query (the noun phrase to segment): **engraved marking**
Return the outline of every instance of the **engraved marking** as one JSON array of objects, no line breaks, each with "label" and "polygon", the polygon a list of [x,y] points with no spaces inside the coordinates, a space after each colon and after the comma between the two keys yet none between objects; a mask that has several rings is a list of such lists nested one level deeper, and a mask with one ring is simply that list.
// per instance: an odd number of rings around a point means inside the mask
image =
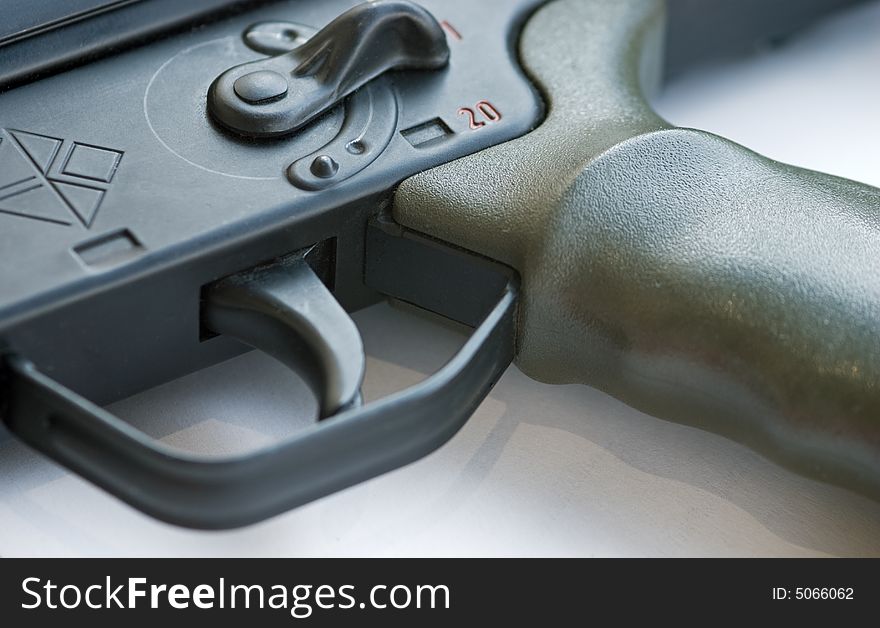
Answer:
[{"label": "engraved marking", "polygon": [[29,137],[33,135],[7,128],[6,132],[12,141],[5,143],[6,149],[0,156],[0,171],[9,171],[29,174],[28,180],[33,180],[32,184],[5,195],[0,204],[0,211],[9,214],[57,224],[71,225],[70,216],[67,204],[63,201],[43,174],[40,166],[19,142],[16,136]]},{"label": "engraved marking", "polygon": [[468,117],[469,127],[472,130],[476,130],[482,128],[486,123],[477,119],[476,114],[471,108],[462,107],[457,112],[459,116],[464,116]]},{"label": "engraved marking", "polygon": [[42,173],[47,173],[50,166],[62,144],[63,140],[58,138],[20,131],[15,131],[10,129],[9,131],[19,145]]},{"label": "engraved marking", "polygon": [[4,188],[13,186],[30,179],[36,178],[36,174],[34,173],[29,160],[23,156],[14,141],[4,141],[0,143],[0,185]]},{"label": "engraved marking", "polygon": [[441,27],[445,29],[454,39],[461,41],[463,38],[459,31],[449,22],[445,20],[440,22]]},{"label": "engraved marking", "polygon": [[[121,151],[83,143],[66,141],[60,138],[13,129],[5,129],[5,135],[11,142],[0,142],[0,209],[2,213],[68,226],[72,224],[71,214],[86,228],[92,226],[106,192],[106,185],[113,177],[123,155]],[[85,180],[94,182],[86,186]]]},{"label": "engraved marking", "polygon": [[23,213],[5,209],[0,209],[0,213],[13,216],[31,219],[33,220],[64,226],[71,226],[71,223],[55,219],[35,215],[27,213]]},{"label": "engraved marking", "polygon": [[[28,186],[23,189],[13,191],[6,194],[2,196],[0,196],[0,200],[4,200],[8,198],[25,194],[33,190],[38,189],[42,187],[42,183],[36,183]],[[37,178],[32,176],[30,180],[36,179]]]},{"label": "engraved marking", "polygon": [[36,179],[35,175],[25,179],[0,186],[0,191],[7,189],[25,182],[30,181]]},{"label": "engraved marking", "polygon": [[105,192],[102,190],[81,185],[59,182],[55,182],[56,189],[87,228],[91,226],[99,208]]},{"label": "engraved marking", "polygon": [[123,153],[114,150],[82,143],[75,142],[61,168],[61,173],[74,176],[106,183],[110,183],[115,173]]},{"label": "engraved marking", "polygon": [[477,103],[476,107],[479,112],[483,114],[486,119],[491,122],[496,122],[501,120],[502,116],[501,114],[489,101],[484,100]]},{"label": "engraved marking", "polygon": [[37,219],[46,220],[60,224],[70,224],[70,214],[65,203],[61,201],[50,187],[39,182],[24,189],[9,195],[0,200],[0,211],[19,216],[31,217]]},{"label": "engraved marking", "polygon": [[487,100],[481,100],[475,106],[476,111],[468,107],[462,107],[457,112],[459,116],[467,116],[469,120],[469,129],[476,130],[486,126],[487,122],[492,123],[498,122],[502,119],[502,115],[498,109]]}]

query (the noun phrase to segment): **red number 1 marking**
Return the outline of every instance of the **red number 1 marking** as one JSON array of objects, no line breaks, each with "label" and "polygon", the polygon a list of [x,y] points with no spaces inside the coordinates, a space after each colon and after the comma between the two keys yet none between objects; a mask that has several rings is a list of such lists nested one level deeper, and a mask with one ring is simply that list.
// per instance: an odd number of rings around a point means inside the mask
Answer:
[{"label": "red number 1 marking", "polygon": [[454,39],[461,41],[463,38],[459,31],[455,28],[452,24],[445,20],[440,22],[441,27],[445,29]]}]

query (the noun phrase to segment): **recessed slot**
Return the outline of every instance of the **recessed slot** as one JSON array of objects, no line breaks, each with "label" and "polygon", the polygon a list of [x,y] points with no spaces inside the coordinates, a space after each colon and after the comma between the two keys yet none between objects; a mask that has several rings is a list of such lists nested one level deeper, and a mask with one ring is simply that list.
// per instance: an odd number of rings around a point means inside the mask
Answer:
[{"label": "recessed slot", "polygon": [[119,265],[143,253],[145,249],[131,231],[124,229],[119,231],[104,235],[77,245],[72,249],[75,254],[86,266],[102,269]]},{"label": "recessed slot", "polygon": [[440,118],[435,118],[418,125],[401,131],[402,136],[414,147],[422,147],[430,143],[437,142],[454,133]]}]

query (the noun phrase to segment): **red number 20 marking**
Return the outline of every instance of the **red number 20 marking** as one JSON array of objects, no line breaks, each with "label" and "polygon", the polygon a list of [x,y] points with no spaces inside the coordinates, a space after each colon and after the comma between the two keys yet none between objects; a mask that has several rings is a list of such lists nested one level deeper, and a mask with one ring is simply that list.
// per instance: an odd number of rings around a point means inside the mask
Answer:
[{"label": "red number 20 marking", "polygon": [[469,121],[469,128],[473,130],[479,129],[483,127],[488,123],[492,123],[500,121],[502,117],[501,113],[489,101],[483,100],[476,104],[474,108],[461,107],[458,111],[458,115],[467,117]]}]

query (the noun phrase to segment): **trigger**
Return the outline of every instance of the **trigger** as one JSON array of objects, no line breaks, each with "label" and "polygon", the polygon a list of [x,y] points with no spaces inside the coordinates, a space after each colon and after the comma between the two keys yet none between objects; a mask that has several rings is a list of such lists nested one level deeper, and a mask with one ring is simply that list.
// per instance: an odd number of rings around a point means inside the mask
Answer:
[{"label": "trigger", "polygon": [[208,286],[204,293],[203,322],[214,333],[234,338],[270,355],[299,373],[319,399],[321,419],[360,404],[360,390],[365,368],[363,345],[358,331],[352,320],[314,271],[306,259],[313,247],[295,253],[267,266],[260,267],[222,279]]}]

